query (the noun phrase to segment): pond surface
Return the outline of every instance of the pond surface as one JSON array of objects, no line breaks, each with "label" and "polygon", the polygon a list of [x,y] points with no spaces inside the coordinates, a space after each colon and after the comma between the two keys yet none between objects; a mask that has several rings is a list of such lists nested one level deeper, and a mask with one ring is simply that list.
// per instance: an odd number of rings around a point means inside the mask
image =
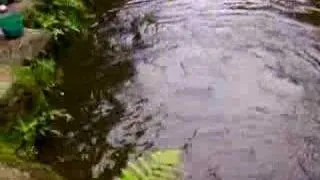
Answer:
[{"label": "pond surface", "polygon": [[39,158],[44,162],[48,163],[70,180],[88,180],[94,178],[106,180],[116,176],[128,160],[138,154],[154,148],[185,147],[185,179],[196,180],[320,180],[320,31],[316,17],[305,14],[305,8],[312,5],[309,1],[229,0],[143,0],[117,1],[112,4],[96,0],[96,9],[101,19],[96,31],[88,39],[76,41],[59,62],[64,71],[63,97],[57,99],[57,105],[66,108],[73,116],[75,120],[68,122],[55,122],[54,127],[64,134],[63,138],[49,138],[40,150]]}]

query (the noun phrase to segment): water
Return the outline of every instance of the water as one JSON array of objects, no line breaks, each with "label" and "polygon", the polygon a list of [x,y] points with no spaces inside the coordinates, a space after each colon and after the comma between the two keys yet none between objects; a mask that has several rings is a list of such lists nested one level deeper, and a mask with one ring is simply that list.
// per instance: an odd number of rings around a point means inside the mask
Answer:
[{"label": "water", "polygon": [[72,180],[103,179],[112,179],[125,164],[127,160],[142,152],[155,148],[185,147],[185,179],[200,180],[320,180],[320,113],[319,109],[320,91],[320,32],[314,15],[307,15],[304,8],[312,5],[309,1],[224,0],[131,0],[108,4],[98,1],[96,3],[101,20],[97,29],[88,40],[79,40],[67,51],[69,55],[60,61],[60,66],[65,70],[64,83],[61,87],[65,95],[57,100],[57,104],[67,109],[76,118],[70,122],[55,122],[54,127],[63,132],[64,138],[50,138],[41,147],[39,157],[42,161],[50,164],[63,175]]}]

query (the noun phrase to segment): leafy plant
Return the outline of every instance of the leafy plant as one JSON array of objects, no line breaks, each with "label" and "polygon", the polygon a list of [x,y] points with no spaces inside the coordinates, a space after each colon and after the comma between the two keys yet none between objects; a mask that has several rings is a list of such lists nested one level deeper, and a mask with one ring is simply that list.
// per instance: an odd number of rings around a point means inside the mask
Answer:
[{"label": "leafy plant", "polygon": [[24,86],[32,87],[36,86],[36,82],[34,77],[33,74],[32,69],[29,67],[19,67],[14,69],[15,79],[15,84],[18,84]]},{"label": "leafy plant", "polygon": [[49,110],[39,112],[39,115],[20,117],[17,124],[14,128],[13,135],[14,136],[18,139],[20,139],[20,145],[17,149],[19,153],[17,154],[20,156],[28,157],[32,157],[36,152],[34,146],[36,138],[40,136],[45,136],[49,133],[59,136],[61,136],[61,133],[57,131],[50,128],[50,123],[58,117],[70,118],[70,115],[66,114],[64,111],[60,110],[51,110],[47,109]]},{"label": "leafy plant", "polygon": [[49,31],[53,34],[54,39],[58,39],[62,36],[68,33],[78,33],[83,31],[83,25],[85,20],[88,16],[87,10],[81,0],[36,0],[35,5],[32,9],[27,9],[25,13],[27,26],[30,26],[34,28],[43,28]]},{"label": "leafy plant", "polygon": [[148,155],[141,157],[135,162],[129,162],[126,168],[122,172],[121,177],[117,180],[177,180],[180,176],[180,172],[179,167],[182,163],[181,154],[181,150],[171,149],[165,150],[157,151]]},{"label": "leafy plant", "polygon": [[15,79],[15,83],[25,87],[36,88],[38,87],[44,89],[48,89],[54,85],[55,85],[55,80],[56,74],[55,76],[56,70],[56,65],[54,60],[50,59],[35,59],[31,61],[31,66],[27,66],[19,67],[14,69]]},{"label": "leafy plant", "polygon": [[51,89],[49,88],[55,85],[55,80],[56,74],[55,76],[56,70],[56,66],[55,61],[54,61],[51,59],[37,59],[32,62],[31,67],[33,75],[36,81],[39,86],[45,89]]},{"label": "leafy plant", "polygon": [[11,101],[12,106],[18,108],[13,108],[15,111],[9,126],[10,128],[6,135],[9,142],[15,141],[18,146],[17,151],[19,156],[27,157],[28,158],[32,157],[35,152],[34,145],[37,137],[47,135],[47,133],[52,133],[56,135],[60,135],[60,133],[50,128],[51,123],[54,119],[61,118],[68,120],[72,117],[63,110],[55,109],[50,106],[45,92],[49,91],[56,83],[56,68],[55,62],[51,59],[36,59],[32,61],[30,66],[20,67],[14,69],[15,81],[11,91],[8,92],[7,98]]}]

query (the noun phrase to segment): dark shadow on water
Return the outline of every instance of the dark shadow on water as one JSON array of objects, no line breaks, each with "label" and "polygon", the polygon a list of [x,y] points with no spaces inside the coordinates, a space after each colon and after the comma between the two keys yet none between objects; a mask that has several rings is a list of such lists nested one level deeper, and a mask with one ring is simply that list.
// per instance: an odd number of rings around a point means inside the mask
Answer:
[{"label": "dark shadow on water", "polygon": [[318,12],[312,11],[308,11],[304,13],[297,13],[289,14],[288,16],[298,20],[302,22],[318,26],[320,25],[320,11]]},{"label": "dark shadow on water", "polygon": [[134,73],[130,54],[130,50],[118,51],[121,47],[115,48],[115,44],[111,46],[106,40],[98,40],[94,31],[90,37],[77,40],[68,48],[64,50],[58,61],[58,65],[63,69],[64,74],[63,79],[63,83],[60,88],[64,95],[54,100],[57,107],[66,109],[75,119],[69,122],[63,121],[55,121],[52,127],[63,134],[63,138],[49,137],[40,143],[38,158],[43,162],[49,164],[62,175],[71,180],[86,180],[94,177],[98,177],[105,180],[110,179],[114,176],[119,174],[121,168],[125,166],[129,153],[132,149],[133,145],[129,143],[120,142],[121,146],[115,147],[107,141],[107,136],[112,127],[121,121],[121,118],[125,112],[125,106],[115,96],[116,92],[121,89],[122,85],[132,77]]}]

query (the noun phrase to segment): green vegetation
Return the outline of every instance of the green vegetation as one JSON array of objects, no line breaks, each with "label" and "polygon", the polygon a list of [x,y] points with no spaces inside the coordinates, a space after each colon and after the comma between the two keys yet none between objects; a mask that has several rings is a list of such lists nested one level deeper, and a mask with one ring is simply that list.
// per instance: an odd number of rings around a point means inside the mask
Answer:
[{"label": "green vegetation", "polygon": [[[53,173],[44,166],[36,163],[25,162],[25,160],[29,160],[33,161],[36,153],[35,143],[39,137],[48,135],[50,133],[59,136],[59,132],[50,128],[52,121],[65,119],[68,120],[72,117],[62,109],[55,109],[50,102],[49,99],[60,79],[58,74],[56,65],[54,60],[50,58],[38,58],[34,59],[26,66],[12,67],[14,76],[14,82],[9,91],[6,91],[7,84],[1,84],[0,90],[5,89],[2,93],[3,95],[0,101],[0,163],[4,163],[19,169],[33,169],[30,172],[36,171],[36,174],[42,173],[41,177],[35,179],[51,180],[52,179],[62,179]],[[51,32],[55,45],[68,38],[69,36],[78,35],[86,32],[86,23],[89,16],[87,8],[84,5],[82,0],[33,0],[33,6],[25,10],[24,17],[25,26],[29,28],[44,29]]]},{"label": "green vegetation", "polygon": [[15,152],[15,147],[12,146],[12,143],[6,143],[2,141],[0,141],[0,159],[2,169],[4,164],[7,167],[11,167],[15,169],[18,169],[22,171],[26,171],[30,174],[33,179],[42,180],[63,180],[63,178],[57,174],[49,167],[38,163],[32,162],[27,162],[20,159],[16,157]]},{"label": "green vegetation", "polygon": [[1,168],[6,167],[29,172],[32,179],[43,180],[59,180],[63,179],[46,166],[35,162],[27,162],[24,160],[34,160],[34,156],[37,151],[34,145],[37,137],[53,132],[49,127],[52,120],[62,116],[70,118],[69,116],[61,111],[52,109],[49,103],[45,92],[55,86],[56,78],[55,64],[53,60],[49,59],[36,59],[28,66],[17,67],[13,69],[15,81],[10,90],[0,99],[1,105],[1,111],[0,116],[1,120],[0,137],[0,156]]},{"label": "green vegetation", "polygon": [[79,33],[83,32],[87,28],[84,28],[85,21],[89,16],[88,12],[81,0],[35,0],[35,6],[31,9],[27,9],[25,13],[26,24],[28,27],[45,29],[51,32],[55,40],[59,39],[69,33]]},{"label": "green vegetation", "polygon": [[[36,152],[34,145],[37,137],[44,136],[48,133],[53,133],[59,136],[59,132],[50,129],[51,122],[56,119],[70,119],[71,117],[64,110],[54,109],[48,100],[48,96],[59,80],[57,76],[55,60],[51,59],[38,58],[31,61],[29,65],[14,68],[15,82],[12,87],[1,101],[1,104],[7,105],[0,111],[0,118],[3,119],[0,129],[0,142],[11,145],[9,149],[13,149],[18,156],[30,159]],[[48,30],[52,35],[55,42],[68,35],[83,33],[85,28],[85,21],[88,17],[88,12],[81,0],[34,0],[31,8],[26,9],[24,13],[25,25],[32,28],[39,28]]]},{"label": "green vegetation", "polygon": [[118,180],[178,180],[181,176],[179,168],[182,162],[181,155],[181,150],[169,149],[165,150],[157,151],[148,155],[140,157],[135,163],[129,162],[126,168],[122,172],[122,174]]},{"label": "green vegetation", "polygon": [[[52,180],[60,180],[62,178],[51,171],[48,167],[35,163],[26,162],[25,160],[34,160],[34,156],[37,152],[35,144],[38,137],[45,136],[49,133],[59,136],[61,134],[50,127],[52,121],[64,119],[68,120],[72,117],[63,110],[54,108],[49,101],[50,94],[59,81],[56,64],[54,60],[49,58],[38,58],[31,61],[29,65],[13,68],[14,74],[14,83],[11,88],[0,101],[0,106],[4,104],[0,112],[0,119],[4,120],[0,123],[0,162],[19,169],[26,170],[31,173],[36,172],[34,176],[41,175],[35,179]],[[25,23],[27,27],[47,29],[53,35],[54,42],[58,42],[67,36],[86,32],[86,21],[89,17],[88,11],[81,0],[35,0],[35,4],[32,8],[25,11]],[[176,180],[180,178],[181,174],[179,168],[182,162],[181,157],[181,151],[177,150],[161,150],[139,158],[135,163],[129,162],[127,167],[123,170],[119,180]]]},{"label": "green vegetation", "polygon": [[54,133],[58,135],[59,133],[50,129],[49,126],[54,119],[61,118],[65,118],[70,119],[71,117],[62,110],[57,110],[50,106],[46,95],[49,90],[56,85],[56,74],[54,61],[50,59],[37,59],[32,62],[30,66],[19,67],[14,69],[15,75],[15,82],[10,91],[6,95],[6,100],[9,105],[8,110],[7,123],[0,136],[3,142],[10,142],[15,144],[18,155],[29,158],[36,152],[34,146],[35,141],[38,136],[43,136],[47,133]]},{"label": "green vegetation", "polygon": [[[14,70],[15,78],[15,82],[12,88],[6,96],[9,112],[6,116],[7,122],[3,131],[6,142],[14,142],[17,144],[18,154],[27,157],[35,153],[34,143],[37,137],[46,135],[46,133],[53,133],[59,136],[59,132],[50,129],[50,125],[53,120],[62,118],[67,119],[72,118],[63,110],[55,109],[51,106],[47,96],[52,92],[52,87],[54,87],[59,80],[57,76],[55,60],[39,58],[31,61],[30,65],[16,68]],[[55,42],[59,42],[60,39],[70,35],[84,33],[86,28],[86,21],[89,16],[88,11],[84,5],[82,0],[34,0],[31,8],[26,9],[24,13],[26,27],[47,29],[52,35]]]}]

